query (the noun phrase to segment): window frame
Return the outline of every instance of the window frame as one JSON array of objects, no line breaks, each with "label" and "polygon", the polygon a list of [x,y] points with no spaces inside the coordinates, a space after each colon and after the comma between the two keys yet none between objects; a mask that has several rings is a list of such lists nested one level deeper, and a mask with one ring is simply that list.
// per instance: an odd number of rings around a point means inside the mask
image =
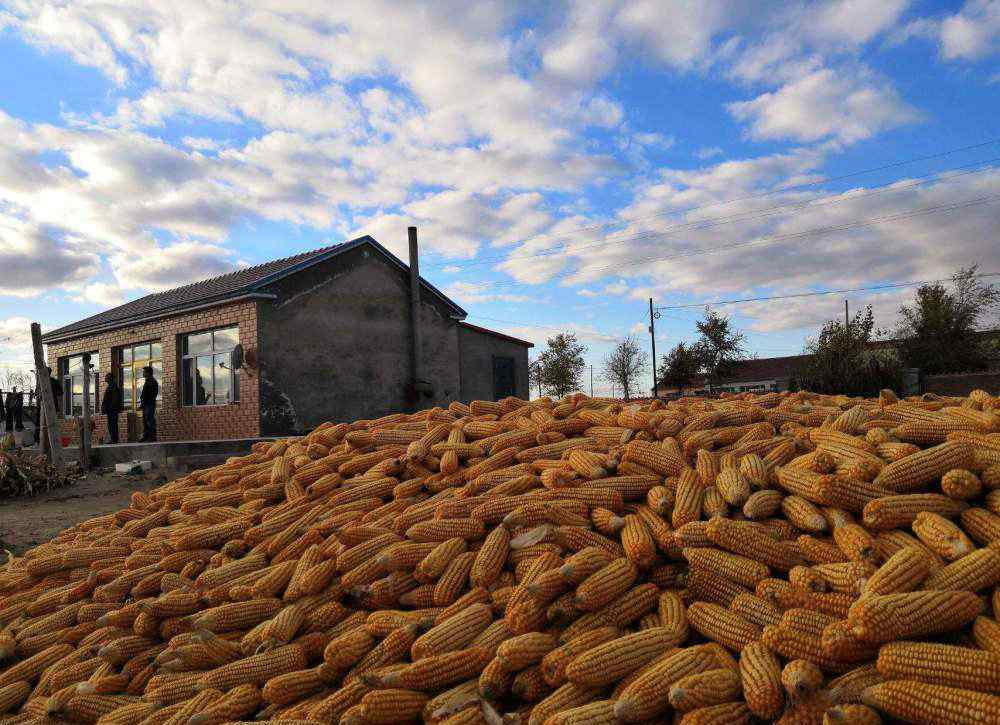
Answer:
[{"label": "window frame", "polygon": [[[180,351],[179,399],[182,408],[208,408],[239,404],[240,400],[240,371],[232,368],[232,353],[240,343],[240,329],[238,324],[233,324],[185,333],[181,335],[178,347]],[[212,383],[211,402],[199,402],[194,382],[187,380],[198,370],[199,360],[211,358]],[[215,386],[219,367],[229,372],[229,399],[221,402],[216,400]],[[209,349],[191,354],[187,352],[189,348],[188,339],[207,334],[212,337]],[[230,331],[236,333],[231,347],[216,347],[216,333]]]},{"label": "window frame", "polygon": [[71,372],[71,361],[80,359],[80,369],[82,370],[83,356],[89,354],[91,358],[91,415],[96,416],[100,409],[100,392],[99,388],[100,374],[100,351],[85,351],[59,358],[58,364],[59,370],[59,379],[63,389],[61,412],[64,418],[72,418],[82,415],[82,407],[83,399],[81,390],[81,408],[78,414],[74,409],[73,379],[80,379],[82,388],[82,373],[75,375]]},{"label": "window frame", "polygon": [[[161,406],[163,395],[163,345],[162,338],[151,339],[120,346],[114,349],[114,357],[117,368],[116,376],[122,393],[123,412],[136,412],[140,410],[139,399],[140,390],[136,387],[136,382],[142,378],[142,368],[159,363],[160,369],[160,375],[158,379],[160,386],[157,398],[157,405]],[[149,347],[149,357],[138,361],[135,355],[135,349],[143,347]],[[131,369],[131,381],[129,386],[130,398],[126,398],[125,379],[125,368]],[[160,349],[159,357],[152,357],[152,345],[158,345]],[[130,361],[125,363],[125,351],[130,351]]]}]

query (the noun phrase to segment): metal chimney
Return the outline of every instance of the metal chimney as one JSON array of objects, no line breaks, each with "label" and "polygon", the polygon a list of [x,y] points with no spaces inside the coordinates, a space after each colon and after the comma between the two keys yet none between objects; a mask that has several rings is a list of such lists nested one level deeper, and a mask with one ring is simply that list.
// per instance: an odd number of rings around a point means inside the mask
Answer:
[{"label": "metal chimney", "polygon": [[422,332],[420,318],[420,290],[419,255],[417,229],[415,226],[408,227],[409,249],[410,299],[411,325],[412,333],[411,337],[412,369],[413,381],[415,390],[419,390],[420,384],[424,382],[422,359]]}]

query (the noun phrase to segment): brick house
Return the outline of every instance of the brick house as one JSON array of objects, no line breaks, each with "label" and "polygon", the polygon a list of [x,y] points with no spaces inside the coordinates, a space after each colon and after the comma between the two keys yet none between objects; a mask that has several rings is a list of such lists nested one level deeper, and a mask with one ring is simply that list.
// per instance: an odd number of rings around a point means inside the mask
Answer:
[{"label": "brick house", "polygon": [[[477,399],[528,396],[528,342],[464,322],[467,312],[422,278],[412,279],[408,266],[368,235],[345,243],[269,262],[138,299],[44,334],[50,362],[65,391],[58,405],[65,431],[73,425],[65,420],[82,412],[82,354],[90,353],[95,382],[91,389],[91,410],[99,411],[108,371],[122,384],[126,409],[119,422],[123,440],[142,426],[138,406],[144,366],[151,366],[160,385],[157,420],[159,440],[204,440],[242,438],[303,432],[327,420],[349,420],[376,417],[389,412]],[[420,339],[421,381],[415,381],[413,339]],[[95,415],[99,441],[107,430],[103,416]],[[418,315],[414,315],[413,288],[419,287]]]}]

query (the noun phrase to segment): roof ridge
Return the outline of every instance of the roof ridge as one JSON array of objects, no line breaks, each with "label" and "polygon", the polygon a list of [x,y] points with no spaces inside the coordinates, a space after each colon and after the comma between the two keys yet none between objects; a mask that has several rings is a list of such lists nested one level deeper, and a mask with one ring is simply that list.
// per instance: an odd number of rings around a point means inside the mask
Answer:
[{"label": "roof ridge", "polygon": [[213,282],[242,273],[251,272],[266,266],[286,264],[291,261],[315,256],[327,252],[340,244],[333,244],[328,246],[275,259],[269,260],[245,267],[238,267],[228,272],[190,282],[186,284],[151,293],[136,299],[141,299],[174,293],[188,288]]}]

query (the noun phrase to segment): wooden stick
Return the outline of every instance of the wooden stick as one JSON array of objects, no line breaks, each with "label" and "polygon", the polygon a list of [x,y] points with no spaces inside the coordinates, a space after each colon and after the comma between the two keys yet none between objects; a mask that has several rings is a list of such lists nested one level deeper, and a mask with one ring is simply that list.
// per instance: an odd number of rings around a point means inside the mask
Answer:
[{"label": "wooden stick", "polygon": [[43,410],[46,427],[45,431],[49,445],[50,455],[52,464],[58,468],[62,465],[61,445],[59,435],[54,399],[51,384],[51,370],[46,364],[43,351],[40,325],[36,323],[31,323],[31,332],[33,351],[40,398],[40,405]]}]

